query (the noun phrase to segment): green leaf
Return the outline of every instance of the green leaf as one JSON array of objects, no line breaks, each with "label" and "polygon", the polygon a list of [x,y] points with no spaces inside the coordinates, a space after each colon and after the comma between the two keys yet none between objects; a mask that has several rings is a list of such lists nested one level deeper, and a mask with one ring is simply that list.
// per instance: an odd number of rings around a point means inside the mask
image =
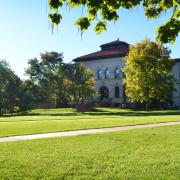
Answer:
[{"label": "green leaf", "polygon": [[146,8],[145,13],[145,15],[149,18],[157,18],[159,14],[158,10],[155,8]]},{"label": "green leaf", "polygon": [[160,42],[167,43],[174,43],[176,39],[176,36],[177,38],[180,31],[180,20],[178,20],[174,18],[173,18],[169,20],[163,25],[158,27],[157,32],[158,35],[157,35],[156,39],[160,41]]},{"label": "green leaf", "polygon": [[176,18],[180,18],[180,9],[177,9],[175,12],[173,17]]},{"label": "green leaf", "polygon": [[88,11],[88,19],[90,20],[94,20],[96,18],[97,10],[94,8],[89,8]]},{"label": "green leaf", "polygon": [[106,30],[106,22],[99,21],[101,22],[98,22],[94,28],[94,31],[98,34],[99,34]]},{"label": "green leaf", "polygon": [[55,9],[56,10],[63,5],[63,0],[49,0],[48,3],[48,4],[50,8],[51,9]]},{"label": "green leaf", "polygon": [[81,31],[87,30],[90,25],[90,20],[86,17],[82,17],[80,18],[76,21],[75,26],[76,24]]},{"label": "green leaf", "polygon": [[61,14],[55,13],[51,14],[49,14],[49,17],[54,25],[58,25],[60,22],[62,18]]}]

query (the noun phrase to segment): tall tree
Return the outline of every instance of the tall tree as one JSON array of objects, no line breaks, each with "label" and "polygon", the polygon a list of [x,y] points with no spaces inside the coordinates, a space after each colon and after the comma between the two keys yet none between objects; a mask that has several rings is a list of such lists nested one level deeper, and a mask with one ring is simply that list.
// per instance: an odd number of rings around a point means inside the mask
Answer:
[{"label": "tall tree", "polygon": [[77,106],[80,104],[84,104],[85,100],[86,100],[93,97],[95,92],[94,89],[94,83],[93,76],[94,78],[93,72],[89,69],[86,68],[84,64],[80,63],[77,63],[73,64],[69,64],[67,68],[66,66],[66,78],[64,81],[64,85],[68,93],[71,100],[75,102]]},{"label": "tall tree", "polygon": [[40,108],[44,107],[44,102],[46,102],[46,97],[44,91],[41,86],[35,83],[34,81],[30,80],[24,80],[26,81],[22,81],[21,84],[20,93],[21,95],[19,103],[19,107],[21,111],[24,111],[30,109]]},{"label": "tall tree", "polygon": [[19,106],[18,105],[20,98],[20,89],[21,81],[17,75],[12,71],[9,65],[6,61],[2,60],[4,61],[0,61],[0,116],[3,112],[3,110],[11,113],[16,109],[14,108]]},{"label": "tall tree", "polygon": [[7,71],[9,68],[9,66],[7,62],[5,61],[0,61],[0,115],[2,114],[2,110],[7,104],[7,97],[6,99],[7,95],[6,91],[7,87],[7,78],[6,73],[7,75]]},{"label": "tall tree", "polygon": [[148,109],[150,104],[154,102],[163,104],[168,103],[172,96],[174,88],[173,85],[174,79],[172,73],[173,62],[169,56],[169,51],[161,45],[146,39],[146,40],[131,46],[130,47],[129,53],[125,59],[126,60],[126,64],[123,70],[126,75],[124,80],[125,82],[126,88],[125,90],[126,94],[132,102],[137,102],[146,103],[146,108]]},{"label": "tall tree", "polygon": [[43,92],[42,92],[46,97],[46,102],[43,103],[47,105],[47,107],[59,107],[67,105],[66,97],[65,96],[65,92],[63,88],[63,82],[64,78],[63,69],[64,65],[63,61],[63,57],[62,53],[52,52],[46,52],[40,54],[41,58],[40,61],[36,59],[30,59],[28,62],[29,66],[26,71],[26,75],[27,73],[32,81],[33,81],[41,87]]},{"label": "tall tree", "polygon": [[82,32],[87,29],[88,29],[92,22],[96,20],[96,24],[93,30],[97,33],[100,33],[106,29],[107,23],[109,21],[117,21],[119,18],[118,11],[122,8],[126,9],[130,9],[135,7],[140,4],[144,9],[144,13],[147,18],[153,19],[157,18],[162,14],[167,12],[167,11],[171,12],[171,17],[162,25],[157,28],[157,39],[164,43],[174,42],[180,31],[180,1],[178,0],[113,0],[67,0],[48,0],[49,4],[49,8],[53,11],[48,15],[53,25],[57,25],[61,22],[62,16],[57,10],[62,9],[63,5],[69,6],[71,8],[77,8],[81,7],[87,12],[85,16],[81,16],[75,23]]}]

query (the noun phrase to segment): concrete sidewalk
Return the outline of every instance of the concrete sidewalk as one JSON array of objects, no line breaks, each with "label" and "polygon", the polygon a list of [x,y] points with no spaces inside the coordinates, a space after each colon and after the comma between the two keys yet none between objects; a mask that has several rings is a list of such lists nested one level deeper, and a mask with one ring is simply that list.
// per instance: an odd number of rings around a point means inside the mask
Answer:
[{"label": "concrete sidewalk", "polygon": [[106,128],[96,129],[78,130],[71,131],[59,132],[46,133],[40,134],[24,135],[16,136],[4,137],[0,138],[0,142],[11,142],[25,140],[39,139],[46,138],[57,137],[74,136],[80,135],[91,134],[107,132],[111,132],[124,131],[132,129],[137,129],[148,128],[164,126],[175,125],[180,125],[180,121],[176,121],[178,122],[174,122],[156,123],[152,124],[136,125],[124,126],[118,127]]}]

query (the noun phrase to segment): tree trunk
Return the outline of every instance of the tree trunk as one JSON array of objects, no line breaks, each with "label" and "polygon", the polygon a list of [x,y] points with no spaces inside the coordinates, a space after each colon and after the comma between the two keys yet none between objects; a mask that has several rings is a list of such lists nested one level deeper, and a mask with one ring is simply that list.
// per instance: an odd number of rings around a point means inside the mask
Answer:
[{"label": "tree trunk", "polygon": [[122,108],[126,108],[126,99],[125,88],[125,84],[123,87],[123,92],[122,97],[123,95],[123,101],[124,107]]},{"label": "tree trunk", "polygon": [[0,116],[2,116],[2,108],[0,106]]},{"label": "tree trunk", "polygon": [[147,100],[146,105],[146,109],[148,112],[149,108],[149,102]]},{"label": "tree trunk", "polygon": [[10,114],[13,114],[13,109],[14,109],[12,104],[10,107]]},{"label": "tree trunk", "polygon": [[79,106],[79,99],[76,98],[75,100],[76,104],[76,106]]}]

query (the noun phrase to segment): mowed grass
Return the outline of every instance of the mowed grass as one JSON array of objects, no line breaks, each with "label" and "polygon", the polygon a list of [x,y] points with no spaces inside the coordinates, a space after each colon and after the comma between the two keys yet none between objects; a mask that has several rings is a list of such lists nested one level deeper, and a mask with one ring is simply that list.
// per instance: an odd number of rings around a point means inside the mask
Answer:
[{"label": "mowed grass", "polygon": [[5,179],[9,180],[14,179],[83,179],[114,179],[136,179],[140,180],[145,179],[152,180],[156,179],[171,180],[180,180],[180,125],[173,126],[159,127],[147,129],[130,130],[125,132],[104,133],[102,134],[86,135],[73,137],[55,138],[36,140],[14,142],[12,143],[0,143],[0,179]]},{"label": "mowed grass", "polygon": [[113,108],[98,108],[94,109],[90,112],[86,112],[82,113],[76,111],[75,109],[68,108],[66,109],[42,109],[29,111],[24,114],[17,115],[5,117],[0,117],[0,137],[7,136],[20,135],[41,133],[61,131],[76,130],[82,129],[99,128],[120,126],[142,124],[155,123],[159,122],[178,121],[180,120],[180,110],[158,111],[139,111],[125,110]]}]

